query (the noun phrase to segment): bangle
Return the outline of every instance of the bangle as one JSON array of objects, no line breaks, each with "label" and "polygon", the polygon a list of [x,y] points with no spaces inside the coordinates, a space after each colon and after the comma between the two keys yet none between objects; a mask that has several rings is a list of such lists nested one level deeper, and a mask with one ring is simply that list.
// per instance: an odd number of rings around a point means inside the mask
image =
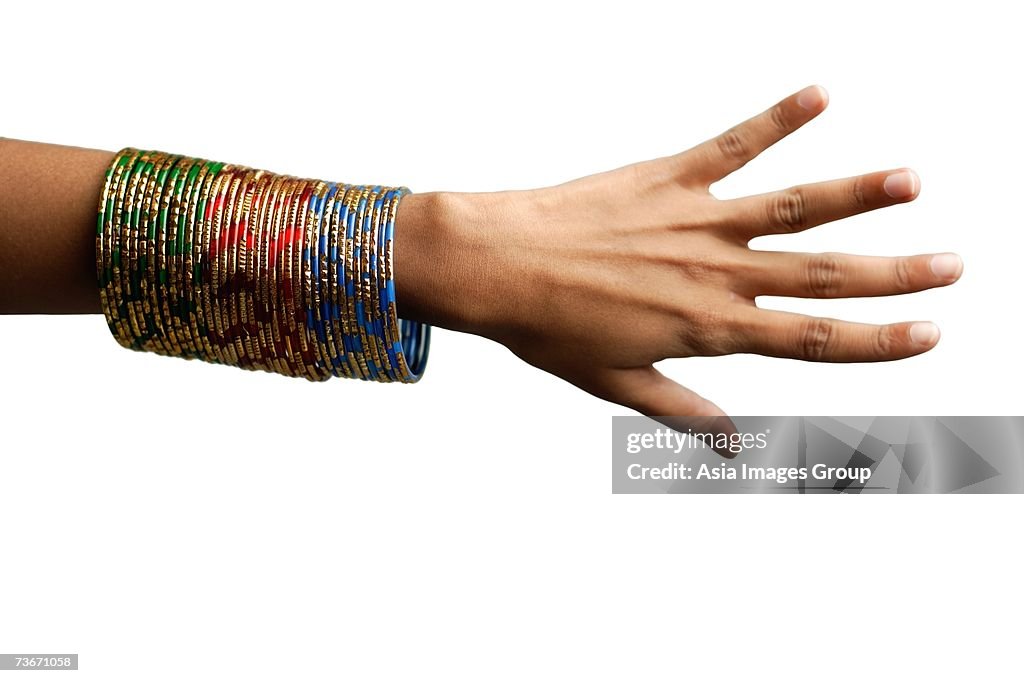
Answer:
[{"label": "bangle", "polygon": [[112,336],[126,348],[321,381],[337,376],[408,384],[419,380],[425,368],[431,328],[423,323],[398,319],[393,268],[393,227],[398,206],[408,188],[328,182],[158,151],[126,147],[114,156],[105,173],[96,219],[96,274],[104,317]]}]

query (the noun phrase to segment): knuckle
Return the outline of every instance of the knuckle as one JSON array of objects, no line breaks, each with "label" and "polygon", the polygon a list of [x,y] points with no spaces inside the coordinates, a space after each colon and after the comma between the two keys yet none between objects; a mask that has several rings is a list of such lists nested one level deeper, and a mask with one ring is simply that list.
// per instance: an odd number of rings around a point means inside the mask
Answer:
[{"label": "knuckle", "polygon": [[814,318],[803,324],[800,334],[800,350],[804,358],[814,361],[822,360],[832,345],[835,328],[834,322],[828,319],[820,318]]},{"label": "knuckle", "polygon": [[729,353],[732,345],[732,338],[729,322],[721,311],[710,307],[704,307],[696,311],[691,311],[682,331],[683,342],[685,346],[707,356],[724,355]]},{"label": "knuckle", "polygon": [[660,189],[681,172],[683,164],[680,155],[675,155],[661,160],[655,160],[631,164],[627,167],[633,188],[642,194],[651,192]]},{"label": "knuckle", "polygon": [[880,326],[877,330],[875,342],[875,350],[879,357],[887,357],[891,355],[897,344],[897,339],[895,331],[891,326]]},{"label": "knuckle", "polygon": [[788,133],[792,128],[787,115],[781,105],[775,105],[769,111],[768,116],[777,133],[782,134]]},{"label": "knuckle", "polygon": [[822,253],[814,256],[808,260],[806,276],[806,284],[808,292],[816,298],[831,298],[840,294],[845,280],[843,260],[837,254],[829,253]]},{"label": "knuckle", "polygon": [[734,128],[722,133],[717,139],[717,145],[720,153],[725,157],[732,160],[743,160],[749,157],[749,144],[743,134],[739,130]]},{"label": "knuckle", "polygon": [[912,289],[913,281],[913,276],[911,266],[909,259],[903,258],[898,258],[894,260],[893,276],[896,287],[901,291],[906,291]]},{"label": "knuckle", "polygon": [[768,202],[768,217],[772,224],[779,226],[789,231],[798,231],[806,227],[807,215],[807,200],[805,192],[799,188],[794,188],[774,194]]},{"label": "knuckle", "polygon": [[852,199],[855,207],[861,209],[868,209],[868,202],[866,188],[866,179],[862,176],[855,179],[852,184],[851,191]]},{"label": "knuckle", "polygon": [[732,346],[730,337],[718,329],[712,329],[705,332],[700,344],[701,353],[705,356],[721,356],[729,354]]},{"label": "knuckle", "polygon": [[729,338],[719,328],[711,328],[705,331],[701,344],[702,353],[707,356],[719,356],[729,354]]}]

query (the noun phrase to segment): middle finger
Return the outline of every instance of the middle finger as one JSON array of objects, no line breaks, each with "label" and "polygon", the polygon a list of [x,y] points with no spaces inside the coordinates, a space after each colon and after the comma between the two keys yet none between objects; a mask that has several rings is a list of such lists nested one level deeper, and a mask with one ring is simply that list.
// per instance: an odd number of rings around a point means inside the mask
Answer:
[{"label": "middle finger", "polygon": [[729,230],[738,238],[748,241],[756,236],[796,232],[868,211],[910,201],[918,195],[920,184],[917,175],[909,169],[898,169],[824,182],[795,186],[784,190],[730,200],[723,200],[724,207],[731,216],[727,221],[730,226]]},{"label": "middle finger", "polygon": [[749,265],[744,270],[745,281],[741,286],[747,296],[777,296],[811,298],[832,298],[884,296],[915,292],[951,284],[959,278],[962,271],[962,262],[959,256],[949,253],[897,257],[863,256],[829,252],[823,253],[798,253],[763,251],[752,251]]}]

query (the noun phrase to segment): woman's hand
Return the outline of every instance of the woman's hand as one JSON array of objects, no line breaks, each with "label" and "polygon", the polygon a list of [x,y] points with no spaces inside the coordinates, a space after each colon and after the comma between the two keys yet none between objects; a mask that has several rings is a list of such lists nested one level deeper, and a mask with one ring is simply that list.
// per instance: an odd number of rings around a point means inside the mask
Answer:
[{"label": "woman's hand", "polygon": [[757,116],[685,152],[538,190],[472,194],[435,193],[409,196],[400,209],[396,226],[395,268],[401,316],[482,335],[502,343],[522,359],[600,397],[650,416],[724,416],[717,406],[659,373],[651,364],[666,358],[747,353],[830,362],[895,360],[930,350],[940,338],[937,326],[927,322],[869,325],[762,309],[754,304],[757,295],[823,298],[893,295],[953,284],[961,274],[962,262],[953,253],[889,258],[831,253],[810,254],[750,250],[747,242],[760,235],[796,232],[855,214],[913,200],[920,190],[917,175],[902,168],[730,200],[715,199],[708,188],[825,110],[828,96],[815,85],[791,96]]}]

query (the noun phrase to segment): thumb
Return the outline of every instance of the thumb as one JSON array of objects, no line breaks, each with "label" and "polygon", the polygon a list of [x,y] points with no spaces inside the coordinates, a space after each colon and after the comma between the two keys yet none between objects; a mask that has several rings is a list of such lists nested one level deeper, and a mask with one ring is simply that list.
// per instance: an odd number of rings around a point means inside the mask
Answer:
[{"label": "thumb", "polygon": [[[713,439],[707,444],[723,456],[731,459],[736,454],[729,451],[727,444],[730,436],[737,433],[737,428],[730,418],[716,404],[669,378],[652,366],[607,370],[598,391],[592,392],[600,397],[632,409],[676,431],[709,434]],[[719,435],[725,435],[726,446],[722,447],[719,441]]]}]

